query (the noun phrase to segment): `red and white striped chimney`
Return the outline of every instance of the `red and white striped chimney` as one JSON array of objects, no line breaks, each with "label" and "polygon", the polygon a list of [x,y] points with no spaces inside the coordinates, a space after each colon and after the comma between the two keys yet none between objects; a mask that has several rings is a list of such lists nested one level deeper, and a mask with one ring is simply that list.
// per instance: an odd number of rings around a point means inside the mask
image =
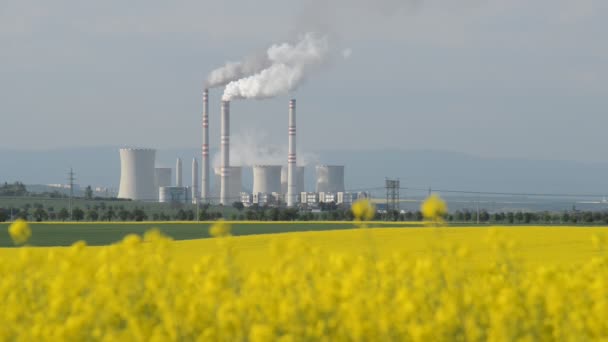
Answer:
[{"label": "red and white striped chimney", "polygon": [[203,128],[202,135],[202,169],[201,194],[201,199],[203,203],[208,202],[209,190],[209,171],[210,167],[209,158],[209,137],[208,133],[209,128],[208,101],[208,89],[205,89],[203,93],[203,105],[202,124]]},{"label": "red and white striped chimney", "polygon": [[221,170],[220,199],[220,204],[225,205],[229,205],[229,164],[230,166],[229,160],[230,126],[229,128],[230,120],[230,101],[222,101],[221,108],[221,157]]},{"label": "red and white striped chimney", "polygon": [[296,113],[296,100],[292,99],[289,103],[289,110],[288,133],[289,134],[288,141],[288,157],[287,202],[287,207],[293,207],[297,204],[296,183]]}]

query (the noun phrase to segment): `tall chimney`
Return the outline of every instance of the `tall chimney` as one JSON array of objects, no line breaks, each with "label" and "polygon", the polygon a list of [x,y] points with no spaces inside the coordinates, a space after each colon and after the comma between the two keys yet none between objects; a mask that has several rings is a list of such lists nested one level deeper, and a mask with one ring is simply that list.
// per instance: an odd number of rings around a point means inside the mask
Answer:
[{"label": "tall chimney", "polygon": [[208,126],[209,122],[208,113],[208,89],[205,89],[203,95],[203,116],[202,149],[202,175],[201,194],[201,198],[202,202],[208,202],[209,192],[209,171],[210,167],[209,162],[209,143]]},{"label": "tall chimney", "polygon": [[230,167],[229,156],[230,124],[230,101],[222,101],[221,108],[221,166],[220,202],[221,205],[229,205],[229,165]]},{"label": "tall chimney", "polygon": [[177,158],[176,165],[176,186],[178,187],[182,187],[182,163],[181,158]]},{"label": "tall chimney", "polygon": [[193,205],[198,203],[199,195],[199,191],[198,170],[198,163],[196,158],[193,158],[192,163],[192,176],[191,174],[192,180],[191,178],[192,184],[192,201]]},{"label": "tall chimney", "polygon": [[297,201],[296,186],[296,116],[296,100],[292,99],[289,103],[288,142],[288,163],[287,196],[287,207],[294,207]]}]

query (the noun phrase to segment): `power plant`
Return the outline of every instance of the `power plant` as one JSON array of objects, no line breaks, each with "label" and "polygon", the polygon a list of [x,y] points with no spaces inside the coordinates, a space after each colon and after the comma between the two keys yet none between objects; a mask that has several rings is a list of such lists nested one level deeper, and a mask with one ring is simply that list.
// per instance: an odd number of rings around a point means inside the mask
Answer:
[{"label": "power plant", "polygon": [[227,205],[229,202],[228,198],[229,194],[229,178],[228,167],[230,166],[229,159],[229,153],[230,131],[229,123],[230,113],[230,101],[222,101],[221,110],[221,126],[220,130],[221,144],[220,148],[221,158],[221,163],[220,170],[221,174],[220,195],[220,204]]},{"label": "power plant", "polygon": [[209,109],[208,98],[209,92],[206,88],[203,93],[203,105],[202,124],[203,128],[202,133],[202,158],[201,191],[200,198],[203,203],[209,202],[209,171],[210,167],[209,156],[209,115],[208,111]]},{"label": "power plant", "polygon": [[295,173],[296,163],[296,99],[291,99],[289,105],[288,135],[288,160],[287,183],[287,207],[294,207],[296,204],[297,195],[296,188],[296,177]]},{"label": "power plant", "polygon": [[156,167],[155,170],[155,191],[158,197],[159,193],[159,188],[162,187],[171,186],[171,181],[172,169],[168,168]]},{"label": "power plant", "polygon": [[171,179],[172,173],[172,169],[170,168],[160,167],[156,167],[155,170],[155,186],[158,187],[165,186],[169,186],[172,184]]},{"label": "power plant", "polygon": [[[301,192],[305,191],[305,166],[295,166],[295,192],[299,197]],[[288,167],[282,167],[281,174],[281,193],[287,194],[288,184]]]},{"label": "power plant", "polygon": [[[229,190],[227,194],[227,202],[231,203],[239,201],[240,195],[242,191],[242,167],[236,166],[232,166],[227,168],[227,178],[229,182],[227,187]],[[214,170],[214,176],[213,189],[212,194],[213,198],[219,198],[220,194],[222,175],[221,167],[215,167]]]},{"label": "power plant", "polygon": [[269,194],[276,193],[281,193],[281,173],[282,165],[254,165],[253,168],[253,193],[265,193]]},{"label": "power plant", "polygon": [[[183,167],[181,158],[176,158],[175,169],[175,184],[171,184],[172,168],[155,167],[156,150],[150,149],[120,149],[121,175],[119,197],[142,201],[157,201],[163,203],[193,204],[204,203],[214,203],[227,206],[240,201],[246,206],[255,205],[269,205],[293,207],[314,207],[323,202],[350,203],[360,195],[345,192],[343,165],[316,165],[316,181],[314,193],[305,187],[305,166],[297,165],[296,144],[296,99],[290,99],[287,124],[288,134],[287,165],[252,165],[230,166],[230,101],[222,100],[220,111],[220,133],[219,166],[214,168],[211,176],[209,136],[209,92],[206,88],[203,93],[201,166],[200,174],[197,158],[192,159],[190,187],[183,185]],[[250,193],[243,190],[243,174],[245,170],[251,170],[253,177],[253,186]]]},{"label": "power plant", "polygon": [[336,193],[345,191],[344,178],[344,166],[340,165],[320,165],[316,167],[317,182],[316,183],[316,192],[319,193],[323,192],[324,193]]},{"label": "power plant", "polygon": [[155,161],[156,151],[152,149],[120,148],[121,172],[118,198],[130,199],[144,201],[149,201],[158,198],[158,193],[155,193]]},{"label": "power plant", "polygon": [[129,199],[139,201],[169,203],[185,203],[189,200],[195,201],[199,196],[196,196],[198,184],[198,165],[196,159],[193,160],[192,170],[193,172],[192,187],[184,187],[182,183],[182,160],[178,158],[176,164],[176,170],[175,187],[171,183],[171,179],[172,169],[164,167],[155,167],[156,159],[156,150],[152,149],[138,148],[123,148],[119,150],[121,163],[121,174],[118,198]]},{"label": "power plant", "polygon": [[[231,100],[272,98],[291,93],[306,79],[307,74],[311,73],[330,60],[331,55],[327,36],[308,32],[292,42],[271,45],[264,56],[235,63],[228,63],[211,71],[207,77],[202,95],[202,123],[201,170],[195,157],[192,162],[192,175],[190,186],[184,195],[182,160],[178,157],[175,167],[175,185],[168,184],[167,177],[171,177],[171,170],[163,169],[154,170],[154,153],[145,157],[139,152],[121,152],[122,166],[120,196],[140,200],[156,199],[160,201],[181,202],[190,197],[193,204],[209,203],[227,206],[236,201],[241,201],[245,204],[284,205],[288,207],[309,206],[319,202],[346,202],[353,197],[345,193],[344,178],[344,165],[320,165],[316,167],[317,180],[314,192],[307,192],[304,182],[304,166],[298,166],[296,132],[296,99],[289,99],[287,123],[287,160],[276,165],[257,165],[261,160],[250,161],[245,165],[230,165],[230,104]],[[219,165],[212,172],[211,167],[209,136],[209,89],[223,87],[221,99],[219,129],[220,140],[219,149]],[[243,172],[250,167],[253,174],[253,188],[250,193],[243,192],[242,183]],[[214,188],[210,187],[213,178]]]}]

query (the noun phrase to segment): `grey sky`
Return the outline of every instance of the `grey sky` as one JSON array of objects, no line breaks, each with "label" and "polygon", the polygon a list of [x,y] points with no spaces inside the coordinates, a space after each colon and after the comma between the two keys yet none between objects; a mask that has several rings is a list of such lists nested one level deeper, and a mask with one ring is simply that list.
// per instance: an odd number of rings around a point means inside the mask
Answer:
[{"label": "grey sky", "polygon": [[[304,151],[331,148],[373,149],[378,148],[431,149],[459,151],[484,156],[607,161],[605,128],[608,124],[608,45],[604,42],[608,26],[608,3],[604,0],[513,0],[411,1],[412,6],[400,8],[397,1],[385,0],[382,8],[370,8],[375,2],[338,0],[333,8],[323,7],[319,15],[299,1],[130,1],[109,0],[101,2],[0,0],[0,148],[38,149],[68,146],[133,145],[159,148],[200,146],[201,87],[208,72],[228,60],[235,60],[289,38],[308,27],[322,27],[334,34],[339,47],[353,49],[352,57],[310,78],[294,95],[298,100],[298,144]],[[286,143],[288,96],[271,100],[234,102],[232,106],[232,130],[233,134],[262,132],[269,144]],[[211,93],[211,143],[218,143],[220,89]]]}]

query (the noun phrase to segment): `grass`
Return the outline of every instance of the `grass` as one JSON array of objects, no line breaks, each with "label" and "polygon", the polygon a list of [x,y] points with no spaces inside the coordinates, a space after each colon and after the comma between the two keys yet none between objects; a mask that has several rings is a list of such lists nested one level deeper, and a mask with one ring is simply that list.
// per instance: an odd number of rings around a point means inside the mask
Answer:
[{"label": "grass", "polygon": [[[35,246],[67,246],[82,239],[92,246],[105,245],[119,241],[128,234],[141,234],[154,227],[159,229],[165,234],[176,240],[187,240],[209,238],[208,231],[210,226],[213,222],[133,222],[100,222],[88,223],[45,222],[41,223],[31,223],[32,237],[28,244]],[[267,234],[291,232],[351,229],[356,227],[353,222],[328,222],[320,221],[298,222],[249,222],[237,221],[232,223],[232,232],[234,236],[245,235]],[[9,223],[0,223],[0,247],[12,247],[13,244],[7,233]],[[402,223],[383,223],[373,222],[374,227],[414,226],[422,224],[417,222],[412,225]]]}]

